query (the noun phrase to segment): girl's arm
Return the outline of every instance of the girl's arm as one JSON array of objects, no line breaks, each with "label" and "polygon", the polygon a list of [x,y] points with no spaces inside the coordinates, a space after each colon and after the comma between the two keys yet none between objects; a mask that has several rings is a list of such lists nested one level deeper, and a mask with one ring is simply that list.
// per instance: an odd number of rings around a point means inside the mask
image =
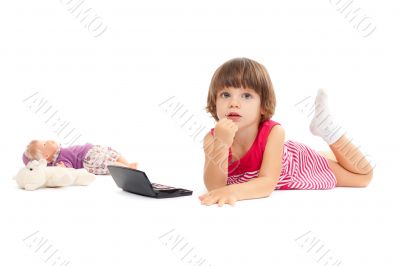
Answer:
[{"label": "girl's arm", "polygon": [[207,189],[209,191],[222,187],[226,186],[228,175],[228,161],[229,147],[217,138],[212,136],[209,132],[204,139],[203,145],[205,157],[204,172],[204,182]]},{"label": "girl's arm", "polygon": [[238,200],[267,197],[273,192],[279,180],[282,165],[283,147],[285,139],[285,135],[283,127],[279,125],[275,125],[271,130],[267,141],[259,174],[259,177],[251,180],[245,183],[231,185],[233,193],[237,195]]},{"label": "girl's arm", "polygon": [[[221,206],[226,203],[234,205],[235,201],[249,199],[267,197],[273,192],[279,180],[282,165],[283,147],[285,138],[284,129],[279,125],[277,125],[272,128],[268,138],[263,156],[263,159],[258,178],[256,178],[244,183],[231,185],[222,187],[222,180],[219,188],[213,190],[199,197],[203,204],[210,205],[217,203]],[[224,176],[224,184],[226,184],[226,173]],[[209,181],[210,187],[214,184]],[[221,180],[222,178],[222,172],[221,174]]]}]

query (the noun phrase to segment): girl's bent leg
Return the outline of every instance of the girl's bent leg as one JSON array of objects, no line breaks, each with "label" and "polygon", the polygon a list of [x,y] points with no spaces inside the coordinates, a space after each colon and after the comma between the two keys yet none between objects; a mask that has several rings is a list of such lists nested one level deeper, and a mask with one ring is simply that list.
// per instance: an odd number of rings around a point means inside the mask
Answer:
[{"label": "girl's bent leg", "polygon": [[366,187],[372,179],[373,173],[373,168],[369,162],[366,159],[362,152],[344,135],[334,143],[330,145],[330,147],[338,162],[333,161],[335,160],[328,159],[329,166],[334,173],[337,179],[337,185],[335,186]]},{"label": "girl's bent leg", "polygon": [[334,174],[337,180],[336,187],[367,187],[372,178],[372,170],[370,173],[366,174],[359,174],[353,173],[349,171],[344,168],[337,162],[333,160],[329,159],[327,159],[330,168]]},{"label": "girl's bent leg", "polygon": [[333,152],[331,151],[318,151],[319,154],[328,159],[330,159],[337,162],[337,160]]},{"label": "girl's bent leg", "polygon": [[337,160],[337,161],[342,167],[351,172],[359,174],[367,174],[372,172],[373,168],[366,158],[364,154],[344,135],[339,138],[336,142],[331,145],[329,145]]},{"label": "girl's bent leg", "polygon": [[372,178],[373,168],[366,158],[361,152],[345,135],[345,130],[335,121],[330,112],[328,104],[328,97],[326,93],[323,89],[319,89],[315,101],[315,105],[314,116],[310,124],[310,130],[314,135],[322,137],[328,144],[333,153],[334,157],[321,153],[322,155],[328,159],[329,166],[336,176],[337,182],[336,186],[340,186],[363,187],[367,186]]}]

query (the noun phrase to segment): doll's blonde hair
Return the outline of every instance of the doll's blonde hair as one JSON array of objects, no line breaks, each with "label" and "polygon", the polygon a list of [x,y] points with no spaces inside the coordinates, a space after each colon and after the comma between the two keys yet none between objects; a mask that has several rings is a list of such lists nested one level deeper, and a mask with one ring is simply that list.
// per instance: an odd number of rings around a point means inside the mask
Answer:
[{"label": "doll's blonde hair", "polygon": [[39,160],[43,158],[44,158],[42,153],[41,151],[37,149],[37,145],[39,141],[37,140],[32,140],[27,146],[25,151],[24,153],[26,157],[30,160]]}]

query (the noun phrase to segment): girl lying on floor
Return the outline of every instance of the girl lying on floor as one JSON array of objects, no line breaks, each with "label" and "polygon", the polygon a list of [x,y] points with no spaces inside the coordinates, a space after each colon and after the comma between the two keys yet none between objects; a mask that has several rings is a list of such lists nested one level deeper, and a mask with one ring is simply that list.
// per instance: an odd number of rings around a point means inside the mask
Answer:
[{"label": "girl lying on floor", "polygon": [[348,140],[343,129],[332,117],[328,107],[327,93],[323,90],[319,90],[315,99],[314,116],[310,125],[311,133],[324,139],[333,153],[328,154],[319,153],[302,143],[290,140],[285,142],[284,130],[278,122],[271,120],[275,110],[276,103],[274,90],[268,73],[265,67],[257,62],[246,58],[231,59],[218,68],[212,78],[208,93],[207,110],[214,118],[217,123],[204,138],[204,151],[205,155],[204,180],[208,192],[200,196],[201,203],[205,205],[217,204],[221,206],[228,204],[232,205],[239,200],[267,197],[275,190],[300,189],[330,189],[336,186],[353,187],[366,187],[372,179],[373,168],[358,148]]}]

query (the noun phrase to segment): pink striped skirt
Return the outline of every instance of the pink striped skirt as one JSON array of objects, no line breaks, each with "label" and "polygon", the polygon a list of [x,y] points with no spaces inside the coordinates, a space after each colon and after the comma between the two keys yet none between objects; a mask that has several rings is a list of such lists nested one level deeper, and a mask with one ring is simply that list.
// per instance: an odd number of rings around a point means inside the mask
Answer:
[{"label": "pink striped skirt", "polygon": [[279,190],[298,189],[304,190],[321,189],[333,189],[336,185],[336,178],[329,166],[327,159],[314,150],[301,143],[293,141],[287,141],[284,145],[284,150],[282,162],[282,168],[279,181],[275,189]]}]

